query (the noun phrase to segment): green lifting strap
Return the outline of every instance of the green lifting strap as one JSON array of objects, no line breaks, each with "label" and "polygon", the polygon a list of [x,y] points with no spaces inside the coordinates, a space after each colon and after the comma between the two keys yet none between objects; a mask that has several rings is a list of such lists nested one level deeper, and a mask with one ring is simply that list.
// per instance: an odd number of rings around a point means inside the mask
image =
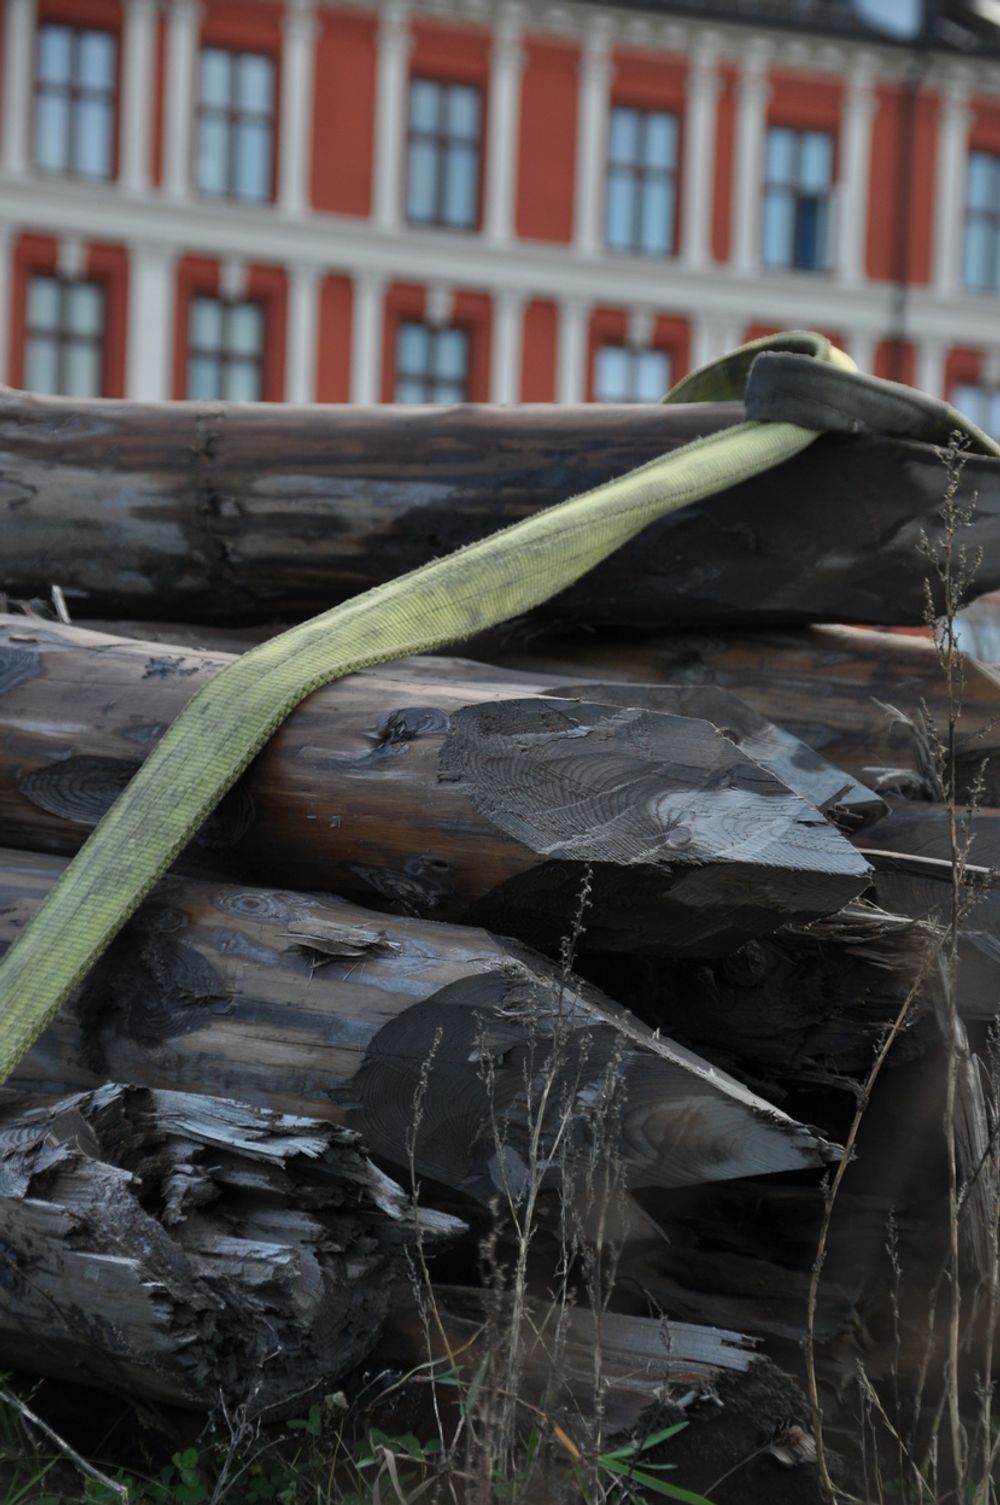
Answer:
[{"label": "green lifting strap", "polygon": [[[750,421],[700,440],[346,602],[262,644],[227,666],[187,704],[65,871],[49,896],[0,964],[0,1084],[6,1079],[157,881],[267,741],[302,699],[328,682],[368,666],[441,647],[528,611],[567,587],[657,519],[777,466],[809,446],[818,431],[792,423]],[[853,371],[853,362],[821,335],[795,332],[754,342],[687,378],[665,401],[718,400],[741,396],[749,368],[758,351],[785,350]]]}]

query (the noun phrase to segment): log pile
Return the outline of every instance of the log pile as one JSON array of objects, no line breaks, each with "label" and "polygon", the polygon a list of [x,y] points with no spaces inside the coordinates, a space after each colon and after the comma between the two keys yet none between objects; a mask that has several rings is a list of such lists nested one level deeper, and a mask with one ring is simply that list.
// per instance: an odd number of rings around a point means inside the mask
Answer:
[{"label": "log pile", "polygon": [[[448,1250],[434,1342],[477,1372],[496,1302],[476,1285],[483,1234],[502,1265],[527,1185],[537,1184],[530,1300],[541,1305],[572,1248],[615,1251],[600,1331],[609,1389],[599,1409],[619,1432],[653,1414],[692,1421],[677,1481],[725,1502],[819,1500],[803,1361],[809,1291],[828,1185],[860,1101],[866,1109],[831,1224],[813,1320],[819,1399],[846,1478],[859,1455],[846,1401],[858,1365],[906,1393],[929,1335],[923,1294],[949,1251],[939,1206],[949,1183],[939,1124],[948,1090],[958,1099],[964,1269],[989,1279],[996,1194],[982,1053],[1000,1000],[1000,671],[967,658],[957,713],[932,641],[872,630],[921,620],[926,562],[915,544],[936,526],[944,472],[928,446],[867,436],[820,443],[779,483],[795,495],[795,526],[774,508],[775,477],[672,517],[538,617],[442,653],[363,671],[311,695],[252,764],[0,1092],[0,1214],[8,1269],[0,1326],[4,1362],[193,1407],[221,1393],[270,1414],[309,1389],[341,1383],[376,1351],[419,1366],[428,1334],[409,1309],[406,1249]],[[0,950],[13,943],[72,856],[188,699],[279,617],[289,621],[739,417],[740,405],[602,412],[599,445],[591,409],[406,414],[78,404],[6,394],[0,474],[18,504],[0,574],[10,609],[0,617]],[[524,1355],[525,1397],[564,1420],[583,1411],[597,1331],[582,1292],[563,1322],[558,1395],[545,1345]],[[957,799],[975,798],[961,880],[957,995],[941,964],[955,892],[946,778],[933,755],[952,716]],[[967,467],[985,588],[1000,584],[997,461]],[[867,1075],[901,1008],[907,1017],[872,1092]],[[74,621],[32,602],[58,584]],[[905,449],[906,485],[885,484]]]}]

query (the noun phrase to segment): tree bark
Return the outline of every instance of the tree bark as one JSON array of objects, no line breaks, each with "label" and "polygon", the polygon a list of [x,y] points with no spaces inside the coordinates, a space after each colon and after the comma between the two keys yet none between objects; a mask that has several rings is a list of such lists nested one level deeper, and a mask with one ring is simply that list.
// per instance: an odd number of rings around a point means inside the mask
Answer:
[{"label": "tree bark", "polygon": [[[729,690],[748,702],[757,712],[798,737],[840,769],[869,784],[875,769],[919,768],[921,759],[911,730],[891,713],[893,706],[916,722],[925,703],[939,729],[948,724],[947,687],[933,644],[929,640],[841,626],[821,626],[799,631],[735,631],[724,634],[681,632],[654,636],[565,634],[548,636],[510,629],[471,640],[461,651],[498,666],[565,677],[712,686]],[[957,770],[963,790],[973,787],[985,759],[986,800],[1000,803],[1000,670],[963,655],[965,681],[957,744]]]},{"label": "tree bark", "polygon": [[[869,872],[864,861],[824,818],[703,720],[572,700],[507,695],[502,684],[465,685],[394,679],[390,670],[353,676],[319,691],[293,714],[197,836],[188,854],[206,856],[217,870],[259,874],[271,883],[323,888],[403,912],[483,923],[545,947],[558,947],[573,927],[587,888],[584,944],[614,950],[718,954],[790,920],[833,912],[860,892]],[[10,845],[65,852],[76,849],[178,711],[227,661],[11,617],[0,628],[0,835]]]},{"label": "tree bark", "polygon": [[[16,596],[43,594],[58,583],[76,614],[151,616],[228,621],[308,614],[638,466],[687,441],[742,420],[742,404],[426,409],[143,404],[32,397],[8,391],[0,397],[0,485],[16,515],[0,566],[0,589]],[[919,547],[922,534],[939,541],[945,471],[934,445],[860,434],[821,438],[782,468],[663,519],[551,605],[557,618],[645,627],[828,621],[921,624],[927,562]],[[978,495],[966,547],[985,556],[976,587],[988,591],[1000,585],[1000,469],[991,458],[971,455],[964,464],[963,493]]]},{"label": "tree bark", "polygon": [[[626,1187],[670,1187],[816,1165],[836,1156],[835,1149],[696,1056],[655,1032],[556,965],[483,931],[373,914],[340,900],[167,877],[18,1068],[9,1085],[25,1093],[52,1095],[114,1079],[194,1093],[219,1092],[269,1109],[340,1122],[361,1130],[369,1147],[405,1176],[415,1173],[488,1204],[529,1159],[531,1104],[524,1101],[525,1084],[553,1080],[550,1098],[556,1118],[573,1105],[565,1154],[545,1179],[555,1186],[587,1164],[601,1135]],[[65,865],[56,858],[0,850],[0,949],[13,942]],[[593,1106],[602,1101],[608,1112],[602,1123]],[[505,1124],[501,1149],[492,1130]]]},{"label": "tree bark", "polygon": [[[0,1337],[5,1365],[185,1406],[214,1411],[221,1395],[230,1406],[246,1404],[253,1416],[301,1405],[304,1395],[334,1383],[367,1357],[379,1337],[393,1282],[404,1274],[404,1250],[417,1239],[417,1221],[402,1191],[367,1159],[355,1133],[332,1125],[211,1097],[111,1085],[0,1121],[0,1212],[4,1300],[0,1307]],[[418,1229],[428,1248],[465,1230],[459,1219],[421,1210]]]}]

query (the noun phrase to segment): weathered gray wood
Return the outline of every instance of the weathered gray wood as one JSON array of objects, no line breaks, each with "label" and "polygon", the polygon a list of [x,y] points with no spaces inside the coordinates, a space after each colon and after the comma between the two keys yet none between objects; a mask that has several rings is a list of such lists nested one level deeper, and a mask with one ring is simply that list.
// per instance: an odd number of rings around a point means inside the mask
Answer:
[{"label": "weathered gray wood", "polygon": [[[0,484],[15,522],[0,564],[0,588],[16,595],[46,594],[54,582],[88,615],[131,614],[230,620],[312,612],[650,460],[689,440],[741,421],[741,404],[420,409],[144,404],[31,397],[8,391],[0,395]],[[550,610],[565,619],[639,626],[834,621],[920,624],[928,563],[918,548],[922,534],[938,537],[946,471],[934,445],[859,434],[821,439],[780,469],[666,518],[553,603]],[[964,468],[962,496],[979,495],[967,546],[984,551],[979,589],[999,585],[1000,464],[972,455]]]},{"label": "weathered gray wood", "polygon": [[[606,1133],[626,1187],[674,1186],[816,1165],[836,1156],[834,1148],[695,1055],[653,1031],[553,963],[480,930],[378,915],[331,898],[168,878],[161,883],[89,979],[17,1069],[10,1085],[27,1093],[57,1094],[112,1078],[193,1092],[218,1092],[272,1108],[360,1127],[370,1148],[408,1176],[412,1144],[417,1174],[489,1203],[529,1155],[525,1083],[553,1076],[552,1116],[574,1104],[565,1152],[547,1180],[557,1186],[589,1161],[597,1133]],[[12,941],[40,904],[64,864],[51,857],[2,850],[0,857],[0,951]],[[617,1103],[612,1122],[600,1127],[587,1105],[610,1095]],[[491,1126],[504,1124],[505,1149],[500,1155]]]},{"label": "weathered gray wood", "polygon": [[[630,708],[510,694],[501,684],[415,683],[390,671],[352,676],[320,691],[295,712],[198,835],[187,855],[208,858],[217,870],[258,873],[269,882],[323,888],[406,912],[488,925],[545,947],[558,947],[575,921],[585,880],[590,888],[583,945],[613,949],[719,953],[787,921],[832,912],[859,894],[868,866],[828,822],[704,721]],[[0,838],[12,845],[68,852],[78,846],[179,709],[228,659],[191,653],[10,617],[0,623]]]},{"label": "weathered gray wood", "polygon": [[[416,1219],[402,1191],[367,1159],[355,1133],[332,1125],[211,1097],[111,1085],[0,1121],[0,1216],[4,1299],[0,1306],[0,1343],[6,1364],[25,1372],[53,1375],[163,1402],[215,1410],[220,1396],[256,1415],[273,1412],[335,1382],[367,1357],[379,1336],[392,1282],[402,1274],[404,1249],[417,1239]],[[420,1234],[430,1247],[464,1230],[460,1221],[428,1210],[420,1212]]]},{"label": "weathered gray wood", "polygon": [[[918,766],[911,731],[886,708],[892,705],[914,720],[924,705],[941,731],[948,725],[947,683],[933,645],[928,639],[840,626],[822,626],[795,631],[680,632],[656,635],[567,633],[547,636],[535,628],[514,629],[473,639],[459,649],[492,665],[575,678],[720,687],[733,692],[768,719],[798,737],[839,768],[870,785],[874,769]],[[1000,805],[1000,669],[965,656],[962,711],[957,724],[957,772],[960,791],[974,786],[985,765],[985,800]]]}]

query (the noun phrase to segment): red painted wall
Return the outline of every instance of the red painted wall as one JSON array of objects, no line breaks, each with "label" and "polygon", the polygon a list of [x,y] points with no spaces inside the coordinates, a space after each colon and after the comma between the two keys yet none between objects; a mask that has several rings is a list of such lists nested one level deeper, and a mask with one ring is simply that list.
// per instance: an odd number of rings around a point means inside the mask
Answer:
[{"label": "red painted wall", "polygon": [[732,215],[737,71],[731,64],[720,67],[721,84],[717,112],[716,145],[716,168],[714,176],[712,232],[712,252],[714,260],[719,263],[725,263],[731,255]]},{"label": "red painted wall", "polygon": [[873,126],[866,265],[867,275],[873,279],[896,280],[901,276],[913,283],[926,284],[931,276],[932,221],[935,186],[935,138],[938,99],[924,90],[913,107],[900,88],[881,85],[876,90],[877,106]]},{"label": "red painted wall", "polygon": [[314,100],[312,143],[312,203],[319,210],[364,217],[371,213],[374,139],[376,72],[376,17],[369,13],[319,9],[320,27],[315,54]]},{"label": "red painted wall", "polygon": [[353,299],[352,282],[347,276],[328,276],[323,282],[319,297],[319,317],[318,366],[316,376],[316,398],[318,402],[342,403],[350,401],[350,375]]},{"label": "red painted wall", "polygon": [[522,362],[520,386],[521,401],[525,403],[554,402],[556,393],[556,370],[558,315],[555,303],[537,299],[527,304],[524,311],[522,343]]},{"label": "red painted wall", "polygon": [[[265,341],[263,365],[263,401],[282,401],[284,394],[284,374],[287,320],[287,279],[283,268],[272,266],[252,266],[248,269],[246,297],[262,304],[265,311]],[[212,258],[187,256],[178,263],[175,302],[175,317],[172,395],[176,398],[186,397],[187,341],[190,302],[193,296],[200,294],[215,296],[219,293],[219,263]]]},{"label": "red painted wall", "polygon": [[567,244],[572,239],[577,105],[577,47],[545,38],[528,37],[525,41],[525,66],[522,77],[516,221],[517,234],[523,238]]},{"label": "red painted wall", "polygon": [[914,347],[909,343],[886,339],[879,342],[876,348],[874,366],[874,374],[887,379],[914,385],[916,380],[916,357]]}]

